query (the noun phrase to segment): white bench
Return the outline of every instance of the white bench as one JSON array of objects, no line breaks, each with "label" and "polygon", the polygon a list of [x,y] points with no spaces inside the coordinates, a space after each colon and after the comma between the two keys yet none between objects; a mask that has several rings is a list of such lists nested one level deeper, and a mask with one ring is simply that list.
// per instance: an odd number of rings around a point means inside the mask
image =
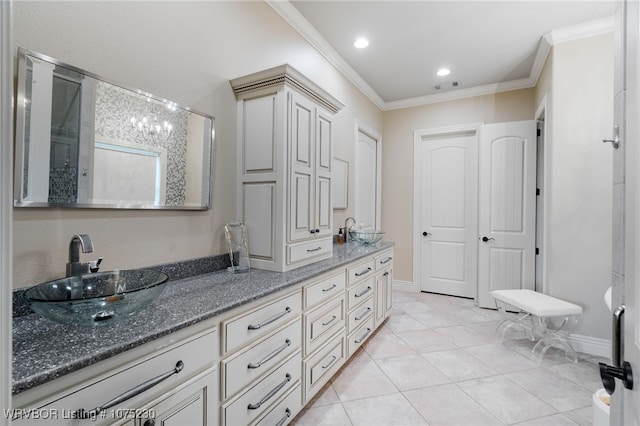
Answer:
[{"label": "white bench", "polygon": [[[505,319],[496,329],[496,333],[500,333],[503,341],[508,330],[517,327],[521,328],[527,337],[533,340],[540,338],[532,350],[532,354],[538,357],[538,363],[542,362],[544,356],[548,349],[554,346],[559,347],[564,350],[567,358],[573,362],[577,362],[577,356],[574,350],[567,341],[567,337],[577,325],[582,315],[582,307],[535,291],[524,289],[510,289],[508,290],[495,290],[490,293],[495,300],[497,309]],[[509,312],[515,312],[519,315],[510,315]]]}]

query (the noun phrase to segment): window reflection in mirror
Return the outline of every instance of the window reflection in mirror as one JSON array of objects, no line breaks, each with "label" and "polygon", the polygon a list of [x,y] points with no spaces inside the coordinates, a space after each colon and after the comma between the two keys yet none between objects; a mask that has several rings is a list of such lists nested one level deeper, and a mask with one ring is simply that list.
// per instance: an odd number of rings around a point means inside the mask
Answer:
[{"label": "window reflection in mirror", "polygon": [[16,138],[16,188],[16,206],[26,206],[199,209],[209,208],[213,118],[146,93],[127,89],[42,55],[21,49],[19,66]]}]

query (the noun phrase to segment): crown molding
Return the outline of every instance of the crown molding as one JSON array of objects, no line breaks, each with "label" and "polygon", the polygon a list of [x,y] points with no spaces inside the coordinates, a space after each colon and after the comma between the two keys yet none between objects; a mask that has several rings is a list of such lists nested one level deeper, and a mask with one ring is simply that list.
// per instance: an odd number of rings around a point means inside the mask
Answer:
[{"label": "crown molding", "polygon": [[395,101],[386,102],[383,111],[393,110],[413,107],[468,98],[499,93],[509,91],[529,88],[534,86],[528,78],[508,81],[467,88],[429,95]]},{"label": "crown molding", "polygon": [[284,64],[276,67],[231,80],[230,83],[235,94],[239,99],[243,97],[264,89],[279,87],[287,84],[294,87],[308,96],[317,102],[332,113],[336,113],[345,106],[344,104],[310,80],[294,68],[288,64]]},{"label": "crown molding", "polygon": [[273,8],[281,17],[301,35],[326,59],[341,73],[350,81],[368,98],[379,108],[383,109],[385,102],[369,85],[342,57],[288,0],[265,0],[267,4]]},{"label": "crown molding", "polygon": [[551,45],[554,45],[583,38],[594,36],[615,31],[615,20],[613,16],[604,18],[569,27],[553,30],[544,37],[548,38]]},{"label": "crown molding", "polygon": [[383,111],[414,107],[436,103],[462,99],[470,97],[493,94],[508,91],[535,87],[553,46],[562,43],[614,31],[615,27],[615,21],[613,16],[588,22],[573,26],[554,30],[541,37],[529,77],[521,79],[502,82],[400,100],[385,102],[371,87],[338,53],[324,38],[288,0],[265,0],[285,21],[297,31],[325,58],[379,108]]}]

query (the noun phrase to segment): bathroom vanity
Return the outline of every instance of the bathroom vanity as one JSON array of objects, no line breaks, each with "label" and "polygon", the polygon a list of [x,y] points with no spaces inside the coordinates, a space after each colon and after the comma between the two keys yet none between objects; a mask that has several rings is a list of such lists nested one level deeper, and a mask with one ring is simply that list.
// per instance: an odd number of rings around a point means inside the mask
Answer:
[{"label": "bathroom vanity", "polygon": [[171,281],[154,302],[125,321],[91,328],[62,326],[34,314],[14,318],[13,380],[13,412],[15,424],[119,424],[152,426],[156,424],[249,425],[285,425],[296,415],[364,343],[388,316],[391,306],[391,288],[393,269],[393,244],[383,242],[375,245],[344,244],[334,246],[331,258],[284,273],[254,269],[244,275],[220,271]]}]

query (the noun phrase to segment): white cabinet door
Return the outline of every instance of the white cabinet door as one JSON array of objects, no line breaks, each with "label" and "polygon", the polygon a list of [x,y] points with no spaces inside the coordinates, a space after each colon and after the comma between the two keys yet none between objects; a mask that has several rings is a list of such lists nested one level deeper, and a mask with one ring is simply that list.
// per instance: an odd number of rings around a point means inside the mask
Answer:
[{"label": "white cabinet door", "polygon": [[290,105],[290,127],[291,131],[289,144],[290,150],[290,198],[289,211],[290,219],[289,237],[290,241],[298,241],[312,237],[332,235],[332,218],[333,214],[332,199],[332,136],[333,129],[331,116],[319,108],[311,101],[304,96],[291,92],[289,97]]},{"label": "white cabinet door", "polygon": [[426,291],[472,298],[476,296],[477,282],[477,138],[474,132],[460,135],[438,135],[423,140],[420,146],[421,180],[420,210],[422,227],[416,231],[422,234],[415,236],[421,240],[421,290]]},{"label": "white cabinet door", "polygon": [[315,218],[316,236],[330,236],[333,234],[332,223],[333,214],[332,177],[332,151],[333,129],[332,119],[330,115],[321,109],[316,109],[316,119],[315,123],[316,127],[315,151],[316,155],[315,160],[315,172],[316,176],[315,197]]},{"label": "white cabinet door", "polygon": [[315,234],[314,201],[315,194],[314,169],[314,141],[315,137],[314,130],[314,120],[315,108],[313,103],[306,97],[290,92],[290,139],[289,143],[290,153],[289,168],[290,166],[289,237],[292,242],[308,238]]},{"label": "white cabinet door", "polygon": [[495,303],[488,292],[499,289],[535,289],[535,231],[536,197],[536,121],[527,121],[491,124],[482,126],[480,131],[479,216],[478,302],[481,307],[493,307]]},{"label": "white cabinet door", "polygon": [[152,404],[148,410],[141,410],[149,417],[140,423],[145,426],[182,426],[191,425],[213,426],[219,424],[218,401],[217,392],[218,378],[217,371],[213,369],[191,381],[182,388]]}]

